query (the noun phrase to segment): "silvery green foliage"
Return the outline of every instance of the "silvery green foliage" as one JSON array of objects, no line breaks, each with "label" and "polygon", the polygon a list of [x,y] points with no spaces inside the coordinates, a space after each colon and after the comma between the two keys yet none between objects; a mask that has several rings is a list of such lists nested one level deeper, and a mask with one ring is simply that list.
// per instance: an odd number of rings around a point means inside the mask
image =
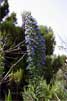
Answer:
[{"label": "silvery green foliage", "polygon": [[23,27],[25,31],[25,40],[27,48],[28,57],[29,67],[33,65],[36,67],[40,67],[39,68],[44,66],[45,64],[45,40],[41,34],[38,26],[36,20],[32,17],[30,12],[24,12],[22,16],[23,20]]}]

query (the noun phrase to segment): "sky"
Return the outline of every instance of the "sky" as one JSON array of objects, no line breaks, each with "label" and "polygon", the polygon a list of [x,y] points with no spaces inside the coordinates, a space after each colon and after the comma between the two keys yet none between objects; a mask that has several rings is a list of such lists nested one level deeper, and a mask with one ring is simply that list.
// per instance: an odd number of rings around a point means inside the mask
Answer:
[{"label": "sky", "polygon": [[[31,11],[32,15],[37,21],[39,25],[46,25],[47,27],[51,26],[52,30],[53,29],[55,37],[56,43],[56,45],[54,53],[58,55],[65,54],[67,55],[67,48],[66,50],[67,46],[67,39],[66,41],[67,37],[67,10],[66,12],[67,8],[67,0],[7,0],[9,1],[10,13],[15,12],[16,12],[18,20],[18,24],[21,25],[22,25],[22,16],[21,16],[24,10],[29,11]],[[64,46],[65,49],[61,49],[57,46]]]}]

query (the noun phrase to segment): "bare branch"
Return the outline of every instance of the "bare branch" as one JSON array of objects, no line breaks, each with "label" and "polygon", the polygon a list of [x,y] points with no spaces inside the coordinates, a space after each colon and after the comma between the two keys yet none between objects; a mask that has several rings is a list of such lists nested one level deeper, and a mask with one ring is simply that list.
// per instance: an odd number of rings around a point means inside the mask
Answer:
[{"label": "bare branch", "polygon": [[9,49],[10,50],[14,49],[18,47],[26,41],[24,40],[22,41],[16,45],[16,46]]},{"label": "bare branch", "polygon": [[21,51],[21,49],[19,48],[17,49],[7,50],[3,52],[7,53],[19,51]]}]

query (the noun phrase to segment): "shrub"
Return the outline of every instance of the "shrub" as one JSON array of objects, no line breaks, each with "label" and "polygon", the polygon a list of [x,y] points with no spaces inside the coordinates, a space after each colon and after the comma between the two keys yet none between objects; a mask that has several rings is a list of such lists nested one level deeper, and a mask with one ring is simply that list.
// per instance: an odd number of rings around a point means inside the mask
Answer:
[{"label": "shrub", "polygon": [[24,92],[23,93],[22,92],[24,101],[55,101],[53,100],[58,101],[63,101],[67,99],[66,93],[64,91],[62,87],[61,82],[57,81],[55,81],[54,85],[50,86],[52,85],[47,85],[46,81],[42,78],[38,81],[39,80],[35,81],[38,83],[32,83],[30,82],[28,86],[29,87],[24,88]]}]

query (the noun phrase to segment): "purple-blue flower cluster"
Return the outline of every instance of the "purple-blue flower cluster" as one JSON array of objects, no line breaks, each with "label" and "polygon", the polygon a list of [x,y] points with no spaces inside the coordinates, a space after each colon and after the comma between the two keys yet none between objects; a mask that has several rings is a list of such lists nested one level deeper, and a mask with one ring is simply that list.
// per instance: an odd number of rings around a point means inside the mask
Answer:
[{"label": "purple-blue flower cluster", "polygon": [[24,12],[22,18],[23,16],[23,27],[25,31],[25,38],[27,50],[28,56],[28,60],[27,60],[31,66],[32,65],[33,65],[37,67],[43,67],[45,64],[45,40],[40,32],[39,28],[35,19],[32,17],[30,12]]}]

